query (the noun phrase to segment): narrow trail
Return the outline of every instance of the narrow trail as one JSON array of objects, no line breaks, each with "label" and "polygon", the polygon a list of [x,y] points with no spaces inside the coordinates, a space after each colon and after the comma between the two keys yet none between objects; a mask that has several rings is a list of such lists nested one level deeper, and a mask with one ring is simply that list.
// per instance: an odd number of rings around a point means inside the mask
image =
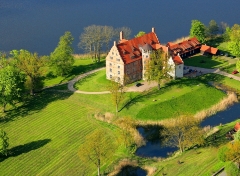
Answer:
[{"label": "narrow trail", "polygon": [[[77,90],[74,88],[74,84],[79,80],[85,77],[101,70],[105,69],[105,67],[101,67],[103,68],[96,69],[80,75],[68,82],[68,90],[74,92],[74,93],[85,94],[107,94],[111,93],[109,91],[95,92],[89,92],[85,91]],[[211,69],[196,67],[189,66],[189,69],[196,70],[199,72],[201,71],[202,75],[203,74],[213,73],[221,75],[240,81],[240,77],[236,76],[220,70],[221,69]],[[137,87],[134,85],[130,87],[127,88],[126,92],[142,92],[150,89],[157,86],[157,83],[155,82],[150,82],[144,81],[146,82],[141,82],[141,86]]]}]

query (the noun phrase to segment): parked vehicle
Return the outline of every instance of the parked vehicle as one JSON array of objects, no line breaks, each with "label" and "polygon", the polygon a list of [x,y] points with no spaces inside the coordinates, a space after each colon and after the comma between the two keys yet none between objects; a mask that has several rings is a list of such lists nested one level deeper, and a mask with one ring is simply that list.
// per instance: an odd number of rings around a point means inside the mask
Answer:
[{"label": "parked vehicle", "polygon": [[240,72],[236,71],[238,70],[234,70],[232,73],[232,74],[236,74]]}]

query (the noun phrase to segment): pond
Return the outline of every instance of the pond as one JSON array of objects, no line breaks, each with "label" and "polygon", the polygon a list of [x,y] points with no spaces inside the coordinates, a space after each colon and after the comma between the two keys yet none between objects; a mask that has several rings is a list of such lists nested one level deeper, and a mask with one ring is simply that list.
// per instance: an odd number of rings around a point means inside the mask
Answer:
[{"label": "pond", "polygon": [[127,166],[123,168],[122,168],[121,172],[116,175],[118,176],[146,176],[147,174],[147,172],[139,167]]},{"label": "pond", "polygon": [[[159,132],[161,129],[161,127],[155,126],[149,126],[147,127],[138,127],[137,129],[142,136],[147,140],[146,145],[141,147],[137,149],[136,154],[137,155],[143,157],[160,157],[165,158],[167,157],[174,152],[178,150],[178,148],[174,147],[169,147],[165,146],[161,143],[161,139],[159,136]],[[232,106],[226,110],[224,111],[219,112],[214,115],[211,116],[202,121],[201,125],[202,127],[210,125],[211,126],[216,126],[220,124],[223,124],[231,122],[239,118],[240,118],[240,103],[237,103]]]}]

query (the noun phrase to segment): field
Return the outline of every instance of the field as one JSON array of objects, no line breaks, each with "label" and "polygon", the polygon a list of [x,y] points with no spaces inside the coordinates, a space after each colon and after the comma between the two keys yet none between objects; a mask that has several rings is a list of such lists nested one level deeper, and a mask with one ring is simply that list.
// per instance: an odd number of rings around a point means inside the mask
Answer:
[{"label": "field", "polygon": [[188,58],[184,60],[184,64],[188,66],[192,66],[206,68],[215,68],[224,67],[228,65],[228,62],[226,60],[222,59],[219,57],[217,57],[203,56],[199,54],[200,55],[196,55],[192,57]]},{"label": "field", "polygon": [[[9,157],[5,158],[0,158],[1,175],[67,175],[80,175],[86,170],[87,175],[94,175],[96,170],[95,166],[90,163],[84,165],[80,160],[78,156],[79,145],[84,142],[84,137],[96,129],[100,128],[104,128],[108,133],[112,135],[113,139],[111,142],[112,146],[118,139],[114,136],[119,136],[119,131],[116,127],[102,123],[94,119],[90,114],[96,110],[94,102],[89,103],[87,96],[83,97],[77,94],[45,92],[34,97],[27,106],[15,110],[9,111],[6,115],[5,123],[1,121],[0,127],[6,131],[10,140],[10,144],[9,148],[11,153]],[[114,158],[110,158],[107,165],[119,157]],[[114,150],[118,150],[117,146]]]}]

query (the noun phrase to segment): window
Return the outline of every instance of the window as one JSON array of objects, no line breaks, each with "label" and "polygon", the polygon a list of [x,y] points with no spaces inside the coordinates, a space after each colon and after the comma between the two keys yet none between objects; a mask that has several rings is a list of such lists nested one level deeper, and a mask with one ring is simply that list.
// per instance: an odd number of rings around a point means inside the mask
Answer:
[{"label": "window", "polygon": [[118,77],[118,81],[120,81],[120,77]]},{"label": "window", "polygon": [[120,69],[120,66],[118,66],[118,69]]},{"label": "window", "polygon": [[118,71],[118,74],[120,74],[120,71]]},{"label": "window", "polygon": [[179,66],[179,69],[181,69],[181,66]]},{"label": "window", "polygon": [[112,52],[112,55],[114,55],[114,52]]},{"label": "window", "polygon": [[146,58],[148,58],[148,55],[146,55]]},{"label": "window", "polygon": [[113,59],[113,57],[110,57],[110,59]]},{"label": "window", "polygon": [[110,67],[110,72],[112,72],[112,69]]},{"label": "window", "polygon": [[117,57],[117,61],[120,61],[119,57],[118,59]]},{"label": "window", "polygon": [[110,78],[112,78],[112,75],[110,75]]},{"label": "window", "polygon": [[112,63],[109,63],[110,66],[112,66]]}]

